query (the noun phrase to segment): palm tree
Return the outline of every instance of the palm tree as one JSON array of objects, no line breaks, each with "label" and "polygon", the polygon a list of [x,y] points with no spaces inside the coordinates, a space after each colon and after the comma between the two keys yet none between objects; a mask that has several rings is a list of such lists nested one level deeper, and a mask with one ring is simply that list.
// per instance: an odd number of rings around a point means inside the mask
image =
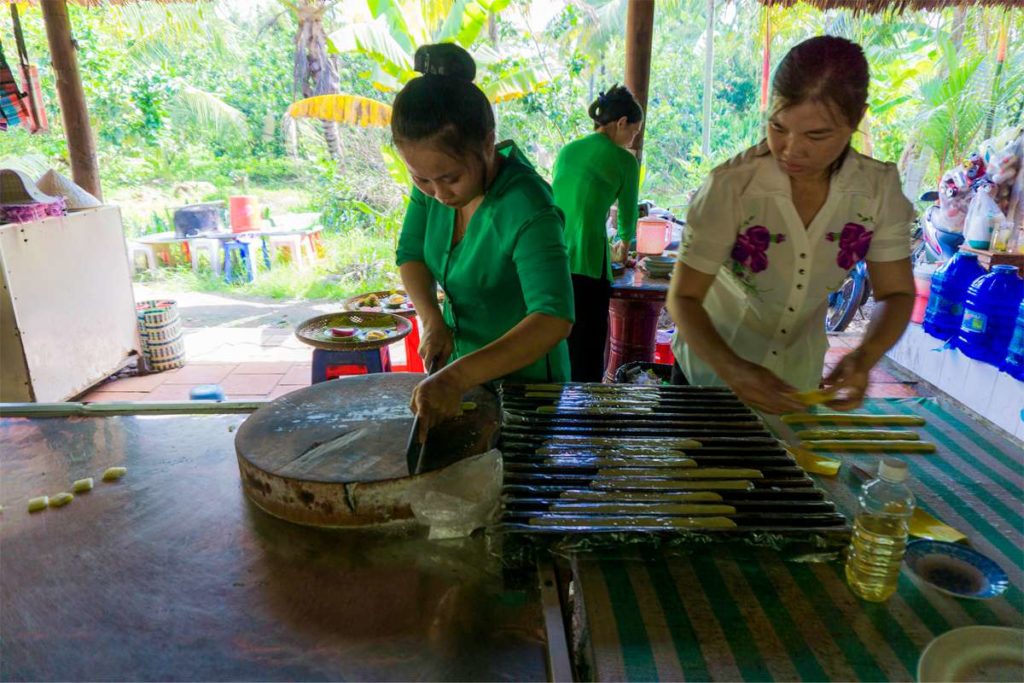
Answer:
[{"label": "palm tree", "polygon": [[[328,40],[323,21],[326,13],[336,4],[338,0],[280,0],[294,15],[298,25],[295,42],[293,81],[293,97],[300,93],[302,98],[327,95],[338,93],[340,84],[336,57],[328,51]],[[342,157],[336,121],[329,118],[321,118],[323,134],[331,158],[337,161]]]}]

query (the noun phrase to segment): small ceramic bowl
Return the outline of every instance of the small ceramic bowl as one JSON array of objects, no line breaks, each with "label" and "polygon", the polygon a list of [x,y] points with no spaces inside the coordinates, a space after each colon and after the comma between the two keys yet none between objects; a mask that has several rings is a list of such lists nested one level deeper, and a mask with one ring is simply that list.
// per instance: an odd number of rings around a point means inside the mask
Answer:
[{"label": "small ceramic bowl", "polygon": [[922,539],[909,543],[906,549],[905,560],[910,571],[923,582],[946,594],[961,598],[986,599],[998,596],[1008,588],[1009,582],[1006,572],[993,560],[971,548],[960,544]]}]

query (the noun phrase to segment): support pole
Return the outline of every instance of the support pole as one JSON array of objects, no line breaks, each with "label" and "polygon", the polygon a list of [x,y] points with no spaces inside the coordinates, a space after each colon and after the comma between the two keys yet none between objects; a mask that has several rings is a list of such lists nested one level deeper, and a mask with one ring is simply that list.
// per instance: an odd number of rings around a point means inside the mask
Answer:
[{"label": "support pole", "polygon": [[705,44],[705,64],[703,105],[703,132],[702,153],[706,160],[710,155],[711,131],[713,70],[714,56],[714,49],[713,42],[714,34],[715,0],[707,0],[707,10]]},{"label": "support pole", "polygon": [[[627,10],[625,83],[642,107],[646,116],[648,99],[655,4],[655,0],[628,0]],[[646,126],[644,126],[634,140],[632,147],[638,160],[641,159]]]},{"label": "support pole", "polygon": [[95,142],[92,133],[83,89],[65,0],[48,0],[40,3],[46,30],[59,99],[73,178],[78,185],[98,198],[102,200]]}]

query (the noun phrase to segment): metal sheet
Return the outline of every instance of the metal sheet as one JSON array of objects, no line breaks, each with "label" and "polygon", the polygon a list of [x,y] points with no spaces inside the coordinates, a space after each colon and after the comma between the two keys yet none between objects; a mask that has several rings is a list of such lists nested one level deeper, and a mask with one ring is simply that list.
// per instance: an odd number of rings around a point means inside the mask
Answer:
[{"label": "metal sheet", "polygon": [[[0,597],[1,679],[6,680],[419,680],[535,680],[545,678],[543,625],[535,577],[505,576],[482,539],[433,543],[415,537],[300,527],[273,518],[254,507],[242,494],[233,446],[234,431],[243,415],[0,419],[0,443],[4,443],[0,472]],[[74,478],[97,476],[96,488],[65,507],[29,515],[27,498],[67,490]],[[112,485],[98,482],[103,469],[114,464],[128,467],[127,477]]]}]

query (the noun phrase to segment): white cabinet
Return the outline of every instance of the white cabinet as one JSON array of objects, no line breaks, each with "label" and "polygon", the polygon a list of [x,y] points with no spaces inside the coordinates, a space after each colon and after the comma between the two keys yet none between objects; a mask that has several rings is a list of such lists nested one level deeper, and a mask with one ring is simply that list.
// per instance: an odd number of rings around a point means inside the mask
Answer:
[{"label": "white cabinet", "polygon": [[130,272],[120,213],[116,206],[104,206],[35,222],[0,226],[0,272],[3,290],[0,299],[0,402],[57,402],[72,398],[119,369],[131,355],[140,353]]}]

